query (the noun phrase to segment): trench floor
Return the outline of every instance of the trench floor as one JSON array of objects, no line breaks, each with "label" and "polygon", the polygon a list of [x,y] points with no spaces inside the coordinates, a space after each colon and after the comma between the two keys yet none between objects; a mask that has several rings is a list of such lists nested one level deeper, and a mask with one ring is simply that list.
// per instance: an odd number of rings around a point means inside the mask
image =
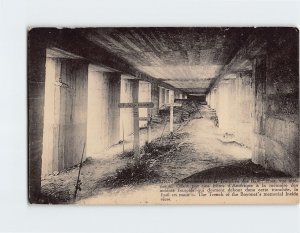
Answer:
[{"label": "trench floor", "polygon": [[[81,182],[81,191],[77,193],[76,203],[96,204],[98,200],[105,198],[122,196],[126,192],[144,191],[145,196],[148,187],[166,182],[170,183],[196,181],[201,175],[195,175],[214,169],[221,167],[229,167],[237,163],[241,163],[247,167],[251,166],[251,162],[247,163],[251,157],[251,151],[250,149],[235,142],[225,142],[219,139],[225,134],[220,129],[215,126],[213,119],[214,112],[208,107],[204,105],[197,108],[188,120],[174,125],[175,132],[171,136],[169,132],[169,125],[164,123],[168,120],[163,118],[162,123],[154,125],[152,132],[153,141],[144,147],[142,151],[143,157],[139,163],[134,162],[132,158],[132,139],[126,138],[125,154],[123,151],[123,144],[116,145],[108,150],[105,155],[99,155],[92,158],[88,158],[83,165],[80,178]],[[57,175],[50,175],[42,179],[42,187],[43,199],[45,203],[65,203],[74,202],[74,194],[76,181],[78,173],[78,167],[74,167],[61,172]],[[141,144],[145,145],[146,131],[142,129],[141,134]],[[239,173],[234,173],[234,175],[239,175]],[[255,167],[252,169],[261,169]]]}]

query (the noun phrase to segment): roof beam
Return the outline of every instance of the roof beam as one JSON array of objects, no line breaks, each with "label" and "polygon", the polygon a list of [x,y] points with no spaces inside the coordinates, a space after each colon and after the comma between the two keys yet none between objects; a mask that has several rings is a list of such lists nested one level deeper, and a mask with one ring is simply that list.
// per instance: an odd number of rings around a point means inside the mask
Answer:
[{"label": "roof beam", "polygon": [[156,83],[161,86],[173,90],[178,90],[175,87],[162,81],[155,78],[144,73],[139,71],[123,59],[110,53],[110,52],[99,46],[98,46],[84,37],[74,29],[40,28],[33,28],[27,33],[35,33],[45,43],[48,48],[54,48],[62,50],[76,55],[81,57],[88,62],[93,64],[111,68],[119,72],[130,75],[142,80],[153,83]]},{"label": "roof beam", "polygon": [[257,55],[265,53],[265,49],[267,44],[266,40],[260,35],[264,35],[265,32],[262,32],[259,30],[254,33],[247,37],[247,38],[244,43],[241,43],[241,45],[236,51],[236,52],[226,64],[221,69],[219,73],[215,78],[215,81],[211,83],[210,87],[208,88],[207,93],[212,89],[218,85],[218,84],[223,78],[226,74],[231,73],[236,73],[244,71],[248,72],[252,69],[251,64],[252,59]]}]

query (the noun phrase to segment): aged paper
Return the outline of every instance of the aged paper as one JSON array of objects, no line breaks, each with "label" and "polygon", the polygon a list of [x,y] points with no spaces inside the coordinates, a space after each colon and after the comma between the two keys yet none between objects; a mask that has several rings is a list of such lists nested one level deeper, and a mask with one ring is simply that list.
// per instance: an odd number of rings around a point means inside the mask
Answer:
[{"label": "aged paper", "polygon": [[299,33],[297,28],[237,28],[223,27],[217,28],[193,27],[97,28],[29,28],[28,33],[28,81],[29,201],[33,203],[74,204],[162,204],[299,204],[299,53]]}]

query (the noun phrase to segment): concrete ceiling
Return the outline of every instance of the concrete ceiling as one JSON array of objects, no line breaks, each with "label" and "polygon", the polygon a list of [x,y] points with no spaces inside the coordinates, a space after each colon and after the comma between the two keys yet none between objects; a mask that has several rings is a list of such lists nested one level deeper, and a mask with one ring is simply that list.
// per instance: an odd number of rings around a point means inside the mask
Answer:
[{"label": "concrete ceiling", "polygon": [[114,55],[120,57],[138,70],[171,85],[188,93],[199,94],[205,93],[219,73],[223,66],[229,63],[241,46],[249,34],[249,28],[90,28],[82,31],[82,35],[95,44],[103,48]]}]

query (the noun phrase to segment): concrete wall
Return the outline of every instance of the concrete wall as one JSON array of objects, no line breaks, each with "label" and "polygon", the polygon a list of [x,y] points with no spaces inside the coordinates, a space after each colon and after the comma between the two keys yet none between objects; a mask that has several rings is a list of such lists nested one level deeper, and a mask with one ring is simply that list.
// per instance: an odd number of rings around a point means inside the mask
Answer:
[{"label": "concrete wall", "polygon": [[37,31],[33,29],[28,33],[28,67],[27,71],[28,77],[28,114],[28,139],[29,143],[28,148],[28,171],[29,175],[28,184],[28,197],[30,203],[37,203],[39,199],[41,187],[41,171],[42,159],[43,137],[44,106],[45,84],[45,74],[46,52],[46,47]]},{"label": "concrete wall", "polygon": [[293,176],[299,175],[299,98],[299,94],[298,45],[298,34],[295,30],[293,33],[282,33],[276,36],[277,40],[269,41],[269,46],[267,52],[267,56],[261,56],[256,58],[254,62],[255,92],[256,96],[255,115],[255,136],[253,161],[267,167],[282,171]]},{"label": "concrete wall", "polygon": [[[221,82],[214,88],[210,92],[207,97],[208,103],[217,112],[220,128],[235,134],[237,140],[246,145],[251,147],[253,152],[252,161],[265,167],[281,171],[294,176],[299,176],[299,84],[298,35],[297,31],[287,28],[285,33],[273,31],[269,34],[270,38],[263,38],[267,44],[266,48],[262,50],[254,56],[252,71],[240,72],[236,72],[237,78]],[[256,51],[252,47],[249,51]]]}]

